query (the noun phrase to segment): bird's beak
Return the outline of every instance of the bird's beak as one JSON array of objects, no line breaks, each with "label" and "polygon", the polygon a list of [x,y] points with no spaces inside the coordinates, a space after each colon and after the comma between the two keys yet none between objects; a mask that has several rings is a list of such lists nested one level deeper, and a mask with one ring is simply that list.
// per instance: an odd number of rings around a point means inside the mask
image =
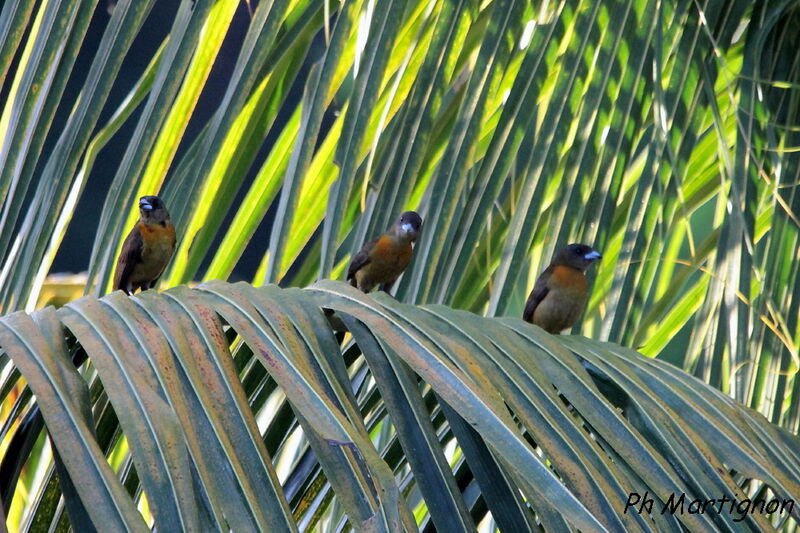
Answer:
[{"label": "bird's beak", "polygon": [[410,223],[405,223],[401,225],[401,230],[405,233],[411,233],[413,230],[413,225]]},{"label": "bird's beak", "polygon": [[149,201],[143,198],[144,199],[140,199],[139,205],[141,209],[145,211],[149,211],[153,210],[153,206],[149,203]]},{"label": "bird's beak", "polygon": [[584,255],[584,258],[588,260],[592,260],[602,258],[601,254],[596,251],[592,250],[592,251]]}]

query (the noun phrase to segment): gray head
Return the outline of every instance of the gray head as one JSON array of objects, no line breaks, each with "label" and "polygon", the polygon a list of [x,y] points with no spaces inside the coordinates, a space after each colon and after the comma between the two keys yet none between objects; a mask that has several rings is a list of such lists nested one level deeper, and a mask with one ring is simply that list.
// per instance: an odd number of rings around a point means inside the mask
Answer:
[{"label": "gray head", "polygon": [[170,219],[169,214],[162,200],[157,196],[142,196],[139,201],[140,220],[146,224],[162,224]]},{"label": "gray head", "polygon": [[601,258],[601,254],[594,250],[589,246],[584,244],[574,243],[566,246],[557,251],[552,260],[552,265],[560,265],[569,266],[583,271],[587,270],[592,263],[597,259]]},{"label": "gray head", "polygon": [[422,224],[422,219],[415,211],[406,211],[400,215],[394,224],[391,231],[399,238],[405,241],[414,242],[418,237]]}]

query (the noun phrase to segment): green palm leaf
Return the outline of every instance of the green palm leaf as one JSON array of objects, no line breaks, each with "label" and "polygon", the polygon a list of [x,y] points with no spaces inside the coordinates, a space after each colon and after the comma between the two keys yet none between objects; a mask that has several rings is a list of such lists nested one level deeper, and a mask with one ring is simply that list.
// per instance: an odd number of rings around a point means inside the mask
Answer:
[{"label": "green palm leaf", "polygon": [[[587,528],[674,529],[740,528],[730,516],[653,517],[653,522],[610,511],[633,488],[659,496],[706,486],[718,491],[794,495],[795,440],[773,427],[740,419],[741,404],[694,397],[698,383],[663,362],[682,368],[793,434],[800,428],[800,260],[800,67],[797,2],[591,0],[385,0],[138,1],[98,2],[5,0],[0,11],[0,315],[59,363],[36,379],[0,345],[0,472],[7,481],[0,494],[10,528],[80,527],[100,520],[146,527],[135,507],[169,529],[212,523],[237,530],[372,527],[410,527],[462,530],[478,522],[505,530]],[[148,192],[164,197],[178,230],[179,249],[160,282],[168,295],[86,300],[32,321],[11,313],[108,293],[116,256],[135,216],[135,197]],[[491,317],[519,317],[532,283],[558,246],[585,241],[604,253],[591,277],[588,309],[574,331],[597,341],[540,338],[515,320],[485,322],[456,308]],[[229,278],[303,288],[322,278],[341,279],[350,256],[405,209],[418,210],[426,220],[410,266],[396,287],[398,301],[423,305],[414,309],[324,284],[302,292],[209,284],[195,293],[178,284]],[[94,247],[80,258],[88,273],[77,282],[48,277],[56,260],[76,248],[63,240],[79,224],[87,227]],[[73,459],[43,436],[44,422],[70,415]],[[174,14],[144,58],[138,40],[165,4]],[[87,192],[105,187],[97,228],[87,223]],[[133,56],[146,67],[132,85],[112,92]],[[94,461],[91,490],[69,480],[85,461]],[[84,501],[131,499],[101,518]],[[551,389],[554,384],[583,418],[583,427],[572,423]],[[122,157],[105,182],[99,174],[115,142]],[[333,331],[317,310],[321,304],[344,313]],[[78,384],[74,403],[38,408]],[[602,383],[614,383],[637,401],[612,408],[619,395]],[[129,349],[141,355],[141,368],[119,356]],[[631,459],[631,450],[656,457],[644,466]],[[764,517],[748,517],[743,527],[767,528]],[[276,368],[262,365],[264,352],[280,354]],[[54,332],[65,325],[72,331],[64,345]],[[227,60],[233,68],[228,78],[215,67]],[[654,367],[619,345],[654,358]],[[727,458],[741,462],[732,478]],[[150,391],[136,402],[132,390]]]},{"label": "green palm leaf", "polygon": [[[425,480],[451,488],[434,496],[420,486],[430,509],[438,498],[462,517],[460,526],[449,514],[431,513],[437,528],[468,532],[473,527],[442,451],[440,442],[414,376],[418,374],[436,395],[448,418],[464,419],[504,473],[507,484],[523,494],[522,520],[532,511],[545,528],[559,529],[562,518],[583,530],[658,530],[662,527],[636,514],[620,514],[629,493],[645,489],[665,503],[672,492],[693,495],[727,493],[743,500],[743,478],[765,484],[781,498],[800,497],[800,441],[768,423],[764,418],[672,367],[609,344],[579,338],[559,340],[516,319],[489,319],[439,306],[412,307],[384,297],[374,299],[338,282],[324,282],[302,291],[215,282],[193,290],[181,288],[131,299],[116,293],[101,300],[81,299],[60,310],[10,315],[0,321],[0,341],[37,396],[50,434],[81,502],[95,525],[112,514],[130,528],[145,526],[119,481],[112,474],[97,440],[86,381],[68,360],[70,342],[85,349],[119,419],[118,446],[125,440],[157,527],[214,528],[293,530],[303,514],[293,516],[272,465],[281,457],[268,457],[255,420],[263,414],[252,410],[228,350],[246,345],[282,390],[352,527],[392,531],[415,528],[407,498],[370,437],[333,331],[320,306],[340,313],[374,374],[387,407],[381,417],[396,428],[407,454],[414,451],[412,435],[422,429],[430,460],[422,453],[409,464],[417,484]],[[671,530],[680,522],[689,529],[767,527],[766,518],[754,513],[740,523],[732,513],[664,516],[658,523]],[[105,471],[103,486],[113,496],[95,497],[93,477]]]}]

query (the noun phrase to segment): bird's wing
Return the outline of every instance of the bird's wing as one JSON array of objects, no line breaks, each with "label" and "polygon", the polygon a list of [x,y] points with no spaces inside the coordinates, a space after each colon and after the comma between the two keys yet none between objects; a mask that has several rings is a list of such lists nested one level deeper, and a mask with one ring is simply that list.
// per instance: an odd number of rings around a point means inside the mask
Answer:
[{"label": "bird's wing", "polygon": [[371,259],[369,253],[374,247],[378,239],[373,239],[365,244],[358,253],[355,254],[352,259],[348,268],[347,276],[347,280],[353,279],[357,271],[369,263]]},{"label": "bird's wing", "polygon": [[552,267],[550,265],[538,278],[527,300],[523,315],[523,319],[528,322],[532,322],[533,316],[536,309],[540,302],[545,298],[549,291],[548,282],[552,272]]},{"label": "bird's wing", "polygon": [[126,238],[119,256],[117,262],[113,287],[113,290],[120,290],[127,291],[127,287],[128,281],[133,272],[135,265],[140,261],[143,244],[141,234],[135,225]]}]

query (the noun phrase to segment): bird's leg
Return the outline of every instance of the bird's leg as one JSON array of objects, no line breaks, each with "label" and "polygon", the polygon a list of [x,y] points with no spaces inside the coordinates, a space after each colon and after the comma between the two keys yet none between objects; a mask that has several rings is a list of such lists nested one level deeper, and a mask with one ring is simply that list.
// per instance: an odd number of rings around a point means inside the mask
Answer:
[{"label": "bird's leg", "polygon": [[363,272],[357,271],[353,276],[350,281],[352,286],[365,293],[369,292],[371,288],[367,283],[366,276],[363,275]]},{"label": "bird's leg", "polygon": [[391,295],[391,290],[396,280],[396,278],[381,284],[379,288],[379,290],[386,292],[386,293]]}]

